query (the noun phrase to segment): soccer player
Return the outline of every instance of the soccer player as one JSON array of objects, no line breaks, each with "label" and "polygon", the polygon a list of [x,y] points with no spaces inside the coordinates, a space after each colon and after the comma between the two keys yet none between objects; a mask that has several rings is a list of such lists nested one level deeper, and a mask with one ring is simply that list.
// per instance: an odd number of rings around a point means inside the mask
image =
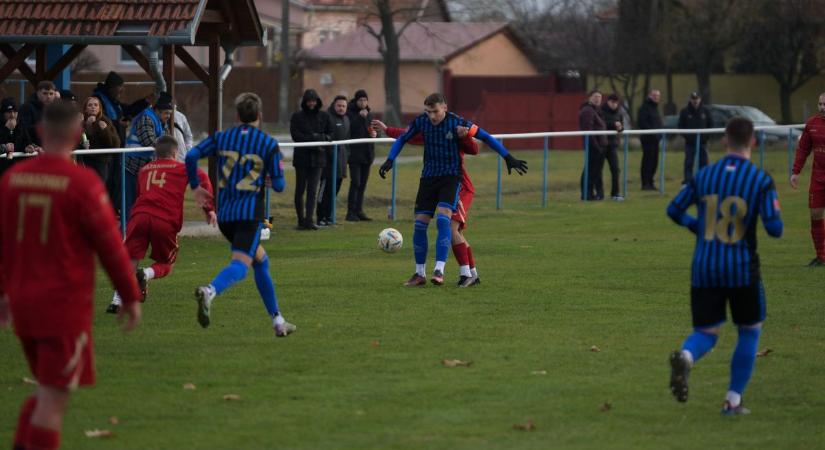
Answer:
[{"label": "soccer player", "polygon": [[[127,226],[125,243],[141,290],[142,300],[146,298],[149,280],[163,278],[171,273],[178,251],[177,235],[181,229],[183,221],[183,204],[188,180],[186,164],[176,160],[179,144],[172,136],[161,136],[155,144],[155,160],[142,167],[138,175],[138,197],[131,211]],[[217,217],[211,201],[204,208],[208,224],[217,226]],[[212,187],[207,174],[203,170],[197,169],[198,182],[211,194]],[[144,258],[147,248],[151,244],[152,249],[150,257],[154,262],[150,267],[138,268],[139,261]],[[122,302],[117,290],[106,312],[117,313]]]},{"label": "soccer player", "polygon": [[0,326],[7,326],[11,317],[31,371],[38,382],[34,395],[25,400],[20,411],[14,442],[14,449],[58,449],[62,423],[71,392],[79,386],[93,385],[95,381],[92,329],[95,257],[99,259],[117,289],[123,293],[124,306],[117,319],[127,319],[122,329],[130,332],[140,321],[139,290],[104,187],[94,171],[73,164],[70,156],[80,138],[82,130],[77,110],[68,102],[54,102],[45,108],[43,121],[38,131],[45,154],[18,163],[6,172],[0,182],[0,280]]},{"label": "soccer player", "polygon": [[815,256],[808,266],[813,267],[825,266],[825,92],[818,97],[818,113],[808,119],[798,144],[790,182],[793,189],[798,189],[798,177],[805,164],[809,154],[813,151],[813,165],[809,190],[809,203],[811,223],[811,234],[815,251]]},{"label": "soccer player", "polygon": [[[742,396],[753,370],[762,323],[765,318],[765,295],[762,283],[757,252],[756,228],[759,215],[768,234],[778,238],[783,230],[778,198],[772,178],[749,161],[754,140],[752,121],[735,116],[728,122],[725,132],[727,155],[719,161],[702,169],[682,189],[667,208],[670,218],[696,235],[696,245],[692,263],[691,286],[691,308],[694,331],[684,342],[681,351],[674,351],[670,357],[671,372],[670,385],[672,393],[679,402],[688,400],[688,377],[691,367],[715,345],[721,325],[726,321],[726,303],[730,304],[732,318],[738,329],[738,341],[732,357],[729,389],[721,412],[726,415],[749,414],[749,410],[743,407]],[[694,203],[697,207],[697,218],[685,212]]]},{"label": "soccer player", "polygon": [[249,267],[253,268],[255,283],[272,322],[277,337],[284,337],[296,330],[295,326],[285,321],[279,310],[274,284],[269,271],[269,258],[260,243],[260,234],[264,218],[266,179],[270,178],[272,187],[277,192],[282,192],[285,184],[280,151],[276,140],[259,129],[262,116],[262,102],[259,96],[253,93],[242,93],[234,100],[240,125],[214,134],[203,141],[187,153],[186,162],[189,183],[199,205],[206,206],[211,199],[210,193],[201,183],[197,174],[198,159],[211,156],[218,156],[219,175],[218,198],[218,225],[221,232],[231,244],[231,262],[213,280],[209,285],[198,287],[195,292],[198,322],[205,328],[210,325],[210,308],[215,297],[246,277]]},{"label": "soccer player", "polygon": [[[470,135],[470,129],[462,126],[458,126],[456,135],[460,138],[459,144],[461,172],[461,188],[455,212],[451,215],[451,236],[453,253],[459,265],[460,275],[457,285],[461,287],[468,287],[480,283],[471,248],[463,233],[466,227],[468,212],[474,196],[474,187],[464,165],[464,154],[477,155],[480,148]],[[405,129],[394,127],[389,127],[379,120],[373,120],[373,126],[379,128],[385,132],[388,137],[397,138],[404,133]],[[411,139],[408,143],[415,145],[424,145],[423,136],[419,133]]]},{"label": "soccer player", "polygon": [[404,285],[415,286],[426,284],[427,230],[430,220],[437,215],[436,219],[438,230],[436,245],[436,263],[431,279],[432,284],[443,285],[444,269],[451,242],[451,216],[456,210],[459,196],[461,179],[461,160],[458,144],[457,127],[462,126],[470,129],[470,136],[479,138],[505,159],[509,174],[514,168],[519,175],[527,172],[527,163],[512,156],[498,141],[485,131],[467,120],[447,111],[447,100],[441,93],[433,93],[425,99],[425,112],[412,121],[406,131],[395,141],[386,160],[379,169],[379,175],[384,179],[388,171],[392,170],[394,160],[400,153],[405,143],[418,133],[422,133],[424,137],[424,158],[422,172],[415,204],[415,222],[413,240],[416,268],[416,272]]}]

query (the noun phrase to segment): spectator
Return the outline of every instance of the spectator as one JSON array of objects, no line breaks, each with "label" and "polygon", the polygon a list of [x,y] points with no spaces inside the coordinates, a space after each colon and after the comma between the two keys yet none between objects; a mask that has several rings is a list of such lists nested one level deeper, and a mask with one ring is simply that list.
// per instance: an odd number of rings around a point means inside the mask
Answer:
[{"label": "spectator", "polygon": [[[294,200],[298,222],[298,230],[317,230],[318,226],[314,222],[315,209],[317,202],[317,197],[322,169],[326,166],[326,156],[324,150],[320,147],[299,147],[294,149],[293,162],[296,173],[296,188]],[[333,130],[328,114],[322,110],[322,101],[314,89],[307,89],[302,96],[300,110],[291,115],[290,124],[290,133],[294,142],[330,141]]]},{"label": "spectator", "polygon": [[177,142],[179,143],[175,159],[184,163],[186,154],[194,145],[193,138],[193,134],[187,118],[187,117],[175,107],[174,114],[174,118],[173,122],[174,126],[174,136]]},{"label": "spectator", "polygon": [[[158,139],[164,135],[169,134],[168,124],[173,113],[172,97],[165,93],[161,93],[153,106],[148,107],[135,118],[126,141],[126,147],[153,147]],[[151,157],[141,153],[135,153],[126,155],[126,162],[125,193],[126,201],[123,213],[128,217],[129,211],[137,196],[137,175],[142,166],[151,161]]]},{"label": "spectator", "polygon": [[[690,93],[690,98],[687,106],[681,110],[679,117],[678,128],[683,129],[704,129],[713,127],[711,114],[708,110],[701,102],[701,96],[696,92]],[[696,144],[697,134],[683,134],[685,141],[685,150],[684,175],[683,184],[686,184],[692,180],[693,176],[693,168],[696,155]],[[705,167],[708,163],[707,142],[710,135],[702,133],[699,137],[699,166],[697,170]]]},{"label": "spectator", "polygon": [[[323,171],[319,197],[318,226],[327,226],[332,224],[332,205],[333,199],[337,199],[337,195],[340,190],[343,179],[346,178],[346,171],[348,151],[348,145],[337,145],[337,161],[335,193],[331,194],[333,159],[333,154],[335,147],[325,147],[326,161],[326,166]],[[335,141],[350,139],[350,122],[347,113],[348,104],[345,96],[340,95],[335,97],[333,104],[329,107],[328,112],[332,126],[332,138]]]},{"label": "spectator", "polygon": [[77,107],[77,98],[75,94],[70,90],[64,89],[58,91],[58,94],[56,98],[73,104],[73,106]]},{"label": "spectator", "polygon": [[11,159],[11,155],[15,150],[15,141],[20,128],[17,118],[17,107],[16,103],[12,97],[2,99],[0,106],[0,114],[3,114],[0,118],[0,151],[2,151],[2,157],[0,160],[0,175],[12,165],[15,160]]},{"label": "spectator", "polygon": [[[641,170],[642,190],[657,190],[653,180],[657,169],[659,146],[661,135],[656,134],[654,135],[641,135],[640,138],[643,151]],[[661,95],[659,90],[654,89],[650,91],[648,96],[639,109],[637,125],[640,130],[653,129],[658,129],[662,128],[662,119],[658,109],[658,105]]]},{"label": "spectator", "polygon": [[[602,200],[604,196],[602,176],[602,171],[605,157],[604,153],[607,142],[606,136],[586,136],[583,138],[589,140],[589,146],[587,178],[587,186],[585,186],[585,171],[583,170],[581,178],[582,200]],[[579,128],[583,131],[604,131],[606,127],[605,122],[602,118],[599,110],[602,100],[602,95],[599,91],[595,90],[590,93],[587,101],[581,107],[579,113]]]},{"label": "spectator", "polygon": [[[85,140],[88,149],[103,149],[120,148],[122,145],[113,122],[105,114],[102,102],[98,97],[92,96],[87,98],[83,104],[84,132]],[[96,154],[94,155],[85,155],[78,157],[78,162],[95,171],[105,185],[109,176],[109,164],[112,154]]]},{"label": "spectator", "polygon": [[[365,213],[363,209],[364,196],[372,164],[375,158],[374,144],[369,143],[365,144],[350,144],[348,162],[350,170],[350,186],[348,196],[347,221],[372,221]],[[358,90],[348,106],[348,114],[350,121],[351,139],[373,138],[377,136],[376,131],[372,129],[371,124],[373,117],[370,111],[368,96],[365,90]]]},{"label": "spectator", "polygon": [[[620,171],[617,153],[619,138],[617,135],[607,136],[607,145],[604,153],[604,157],[609,166],[611,177],[611,199],[614,201],[623,201],[624,199],[619,190],[619,181]],[[619,105],[620,97],[614,93],[608,96],[606,103],[602,104],[601,113],[603,119],[606,125],[606,129],[615,131],[622,132],[624,128],[623,124],[624,116],[621,111]]]},{"label": "spectator", "polygon": [[20,107],[18,118],[20,130],[16,137],[15,150],[29,153],[40,152],[41,141],[37,131],[37,125],[41,122],[43,111],[45,106],[53,102],[57,94],[54,84],[50,81],[42,81],[38,83],[36,92]]}]

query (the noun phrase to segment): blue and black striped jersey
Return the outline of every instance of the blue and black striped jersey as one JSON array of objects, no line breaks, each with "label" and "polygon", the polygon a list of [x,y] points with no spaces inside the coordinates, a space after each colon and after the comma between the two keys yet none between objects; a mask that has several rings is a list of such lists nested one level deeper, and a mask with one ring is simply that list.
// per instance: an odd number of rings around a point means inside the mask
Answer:
[{"label": "blue and black striped jersey", "polygon": [[461,126],[470,128],[473,124],[454,113],[448,112],[445,118],[437,125],[432,124],[426,113],[419,116],[411,123],[404,134],[397,139],[398,150],[394,152],[396,144],[391,151],[389,159],[394,159],[403,144],[420,132],[424,139],[424,150],[423,165],[421,177],[426,178],[442,176],[461,176],[461,159],[459,151],[459,138],[456,134],[456,127]]},{"label": "blue and black striped jersey", "polygon": [[282,192],[284,184],[284,176],[280,161],[281,157],[277,140],[255,127],[245,124],[215,133],[191,149],[186,156],[186,162],[190,185],[194,190],[198,185],[198,180],[196,175],[197,161],[203,157],[218,156],[218,222],[254,220],[262,220],[264,216],[265,200],[265,179],[267,175],[271,178],[273,189]]},{"label": "blue and black striped jersey", "polygon": [[[685,185],[668,207],[668,215],[676,222],[687,227],[696,234],[696,245],[692,262],[691,284],[695,287],[738,287],[747,286],[759,279],[759,258],[757,252],[756,226],[759,215],[768,234],[775,237],[781,236],[783,227],[777,194],[772,178],[744,157],[729,154],[717,162],[699,171],[694,179]],[[685,212],[694,203],[697,207],[697,217],[693,218]]]}]

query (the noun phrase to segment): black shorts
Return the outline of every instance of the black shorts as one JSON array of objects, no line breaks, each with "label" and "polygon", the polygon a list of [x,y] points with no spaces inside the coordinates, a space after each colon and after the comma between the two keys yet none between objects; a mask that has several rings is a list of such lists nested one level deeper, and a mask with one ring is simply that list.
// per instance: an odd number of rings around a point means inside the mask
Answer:
[{"label": "black shorts", "polygon": [[260,240],[260,232],[264,223],[257,221],[233,221],[231,222],[222,222],[218,225],[221,232],[231,244],[231,248],[233,252],[237,251],[245,254],[254,259]]},{"label": "black shorts", "polygon": [[421,178],[415,204],[415,214],[426,214],[434,217],[435,212],[438,207],[450,208],[453,212],[456,211],[459,195],[461,183],[461,176],[441,176],[435,177]]},{"label": "black shorts", "polygon": [[691,287],[691,305],[693,326],[699,328],[714,327],[726,321],[726,304],[730,303],[731,314],[734,324],[748,326],[764,321],[766,316],[766,305],[764,289],[760,279],[748,286],[729,288],[715,287],[711,288]]}]

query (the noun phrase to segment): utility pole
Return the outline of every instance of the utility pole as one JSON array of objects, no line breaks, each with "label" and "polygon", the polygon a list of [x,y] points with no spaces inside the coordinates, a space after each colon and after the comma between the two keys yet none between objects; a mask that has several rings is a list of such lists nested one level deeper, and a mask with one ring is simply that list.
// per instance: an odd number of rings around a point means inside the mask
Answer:
[{"label": "utility pole", "polygon": [[279,94],[278,122],[283,125],[288,124],[289,109],[289,99],[291,71],[290,66],[289,33],[290,21],[289,16],[290,4],[290,0],[281,0],[282,6],[281,34],[280,39],[280,63],[279,82],[280,80]]}]

